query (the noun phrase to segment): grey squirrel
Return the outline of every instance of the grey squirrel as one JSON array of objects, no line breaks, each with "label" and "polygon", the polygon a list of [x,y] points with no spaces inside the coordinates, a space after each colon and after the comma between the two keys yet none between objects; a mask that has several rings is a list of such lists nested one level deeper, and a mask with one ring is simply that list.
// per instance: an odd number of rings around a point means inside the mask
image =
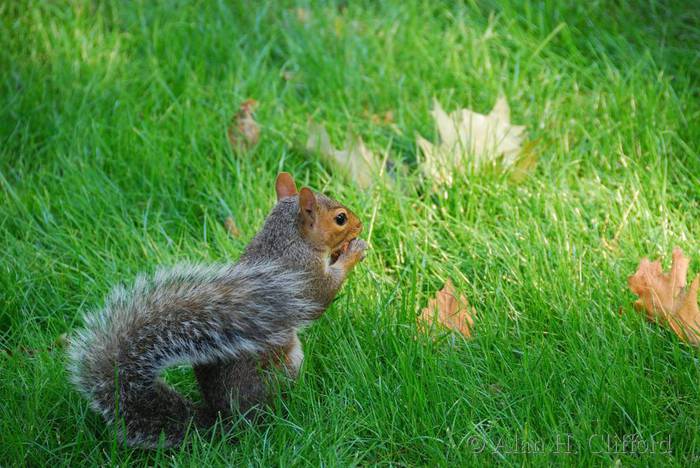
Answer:
[{"label": "grey squirrel", "polygon": [[[304,358],[297,331],[321,316],[333,299],[349,272],[364,257],[367,243],[358,238],[363,225],[352,211],[335,201],[306,187],[298,191],[291,174],[281,172],[276,179],[277,203],[236,264],[213,266],[188,265],[158,270],[153,277],[138,276],[132,288],[116,287],[108,297],[102,311],[86,317],[86,327],[70,338],[69,367],[72,381],[94,409],[116,428],[119,438],[129,446],[155,448],[162,442],[165,447],[178,446],[191,423],[207,427],[220,416],[231,416],[232,406],[243,412],[266,399],[268,389],[260,368],[276,365],[294,379]],[[204,404],[196,405],[183,397],[158,377],[163,370],[177,364],[192,364]]]}]

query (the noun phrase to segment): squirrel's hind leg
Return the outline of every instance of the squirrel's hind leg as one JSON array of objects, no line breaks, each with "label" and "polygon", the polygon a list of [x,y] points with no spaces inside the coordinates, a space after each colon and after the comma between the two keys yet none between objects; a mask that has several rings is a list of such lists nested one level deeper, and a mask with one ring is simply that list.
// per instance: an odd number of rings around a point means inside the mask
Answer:
[{"label": "squirrel's hind leg", "polygon": [[193,367],[196,378],[198,382],[204,403],[205,418],[209,424],[214,424],[219,415],[225,419],[231,417],[236,412],[246,415],[257,405],[267,400],[268,390],[261,373],[260,361],[253,356],[245,356],[236,359],[218,360],[212,363],[197,365]]},{"label": "squirrel's hind leg", "polygon": [[298,337],[294,334],[287,345],[269,351],[261,356],[249,355],[234,359],[218,360],[212,363],[196,365],[193,368],[204,402],[204,409],[205,417],[210,424],[214,423],[220,414],[225,419],[239,412],[249,418],[256,416],[254,409],[257,405],[265,403],[269,397],[268,383],[265,374],[268,367],[283,367],[290,378],[296,379],[304,357],[302,347]]}]

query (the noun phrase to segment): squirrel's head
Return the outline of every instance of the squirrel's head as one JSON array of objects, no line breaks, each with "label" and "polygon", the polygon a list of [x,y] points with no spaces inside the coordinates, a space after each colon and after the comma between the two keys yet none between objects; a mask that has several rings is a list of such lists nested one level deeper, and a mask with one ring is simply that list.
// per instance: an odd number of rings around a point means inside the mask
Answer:
[{"label": "squirrel's head", "polygon": [[333,262],[350,241],[358,237],[362,229],[362,224],[356,215],[350,210],[341,204],[322,194],[315,193],[306,186],[297,192],[295,182],[289,173],[281,172],[276,179],[276,191],[278,200],[289,197],[298,197],[298,204],[299,210],[297,216],[302,236],[314,249],[328,252]]}]

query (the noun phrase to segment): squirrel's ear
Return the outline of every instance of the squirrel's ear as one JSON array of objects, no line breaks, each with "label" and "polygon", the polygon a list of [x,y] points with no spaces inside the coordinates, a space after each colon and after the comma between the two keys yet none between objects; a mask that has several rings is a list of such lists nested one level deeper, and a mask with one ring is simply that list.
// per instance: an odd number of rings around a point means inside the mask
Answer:
[{"label": "squirrel's ear", "polygon": [[313,222],[314,218],[315,211],[316,205],[316,198],[313,192],[309,188],[305,187],[300,190],[299,195],[299,206],[302,217],[306,220]]},{"label": "squirrel's ear", "polygon": [[297,194],[296,186],[292,176],[286,172],[281,172],[277,177],[275,187],[276,185],[276,189],[277,199],[279,200],[283,198],[293,196]]}]

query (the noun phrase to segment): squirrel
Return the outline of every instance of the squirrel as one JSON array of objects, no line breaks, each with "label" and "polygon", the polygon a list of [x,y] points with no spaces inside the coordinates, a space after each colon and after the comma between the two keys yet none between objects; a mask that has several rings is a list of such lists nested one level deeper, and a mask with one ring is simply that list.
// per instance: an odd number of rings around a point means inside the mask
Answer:
[{"label": "squirrel", "polygon": [[[237,263],[214,266],[182,265],[158,270],[151,278],[140,274],[130,289],[118,286],[109,294],[101,311],[85,316],[86,327],[70,338],[68,367],[72,382],[89,401],[91,406],[116,428],[119,440],[132,447],[151,448],[177,446],[182,442],[190,424],[206,427],[213,425],[219,416],[230,417],[237,410],[243,413],[266,400],[268,391],[262,369],[272,365],[281,369],[292,379],[296,378],[304,356],[297,332],[321,316],[334,298],[348,274],[365,256],[367,243],[358,237],[363,225],[352,211],[330,198],[305,187],[298,191],[291,175],[282,171],[275,180],[277,202],[259,231],[245,249]],[[191,364],[204,402],[195,406],[158,377],[163,370],[177,364]]]}]

